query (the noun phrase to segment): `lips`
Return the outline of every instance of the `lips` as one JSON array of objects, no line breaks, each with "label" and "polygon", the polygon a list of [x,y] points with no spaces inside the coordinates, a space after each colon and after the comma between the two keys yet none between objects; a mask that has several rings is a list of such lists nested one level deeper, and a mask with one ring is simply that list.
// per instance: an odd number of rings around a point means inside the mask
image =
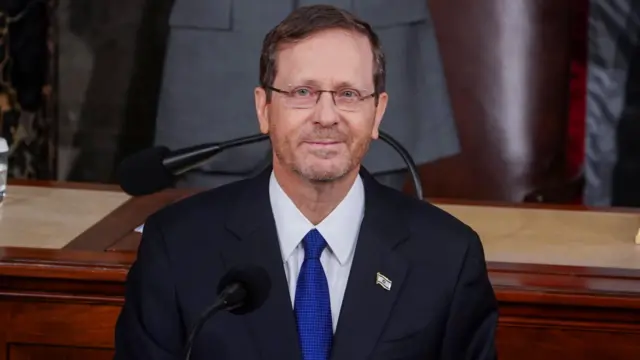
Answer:
[{"label": "lips", "polygon": [[342,142],[334,141],[312,141],[303,143],[311,149],[320,150],[324,150],[337,149],[341,146]]},{"label": "lips", "polygon": [[332,145],[341,143],[340,141],[328,140],[314,140],[312,141],[308,141],[304,142],[306,143],[314,145]]}]

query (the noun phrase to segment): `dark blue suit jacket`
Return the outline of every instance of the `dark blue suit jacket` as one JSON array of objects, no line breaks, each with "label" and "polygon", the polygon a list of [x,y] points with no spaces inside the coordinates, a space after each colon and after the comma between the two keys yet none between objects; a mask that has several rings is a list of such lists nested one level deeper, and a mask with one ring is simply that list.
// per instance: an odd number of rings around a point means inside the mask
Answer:
[{"label": "dark blue suit jacket", "polygon": [[[270,169],[259,176],[201,193],[172,205],[151,216],[146,223],[137,259],[129,273],[126,286],[126,301],[116,326],[116,360],[166,360],[181,359],[185,336],[203,310],[215,300],[217,282],[230,267],[256,263],[268,270],[273,284],[270,296],[264,305],[252,314],[240,316],[220,312],[206,324],[195,343],[192,359],[283,360],[301,359],[295,322],[268,193]],[[426,202],[422,202],[379,184],[363,169],[362,174],[365,190],[365,213],[334,340],[331,360],[390,359],[439,359],[448,360],[495,359],[494,335],[497,323],[497,303],[487,273],[481,241],[473,230],[447,213]],[[378,271],[393,281],[390,292],[375,284]]]}]

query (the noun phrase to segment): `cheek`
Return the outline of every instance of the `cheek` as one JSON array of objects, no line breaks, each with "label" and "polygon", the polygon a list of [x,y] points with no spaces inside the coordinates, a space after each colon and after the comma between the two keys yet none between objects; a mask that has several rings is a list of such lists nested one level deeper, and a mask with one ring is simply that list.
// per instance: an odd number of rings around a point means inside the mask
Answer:
[{"label": "cheek", "polygon": [[355,121],[350,121],[349,131],[351,136],[354,141],[359,143],[370,140],[373,127],[373,118],[367,118],[360,118]]},{"label": "cheek", "polygon": [[299,137],[300,131],[303,121],[294,116],[296,114],[289,114],[285,113],[274,113],[269,123],[269,130],[273,141],[279,146],[285,146],[290,147],[295,145]]}]

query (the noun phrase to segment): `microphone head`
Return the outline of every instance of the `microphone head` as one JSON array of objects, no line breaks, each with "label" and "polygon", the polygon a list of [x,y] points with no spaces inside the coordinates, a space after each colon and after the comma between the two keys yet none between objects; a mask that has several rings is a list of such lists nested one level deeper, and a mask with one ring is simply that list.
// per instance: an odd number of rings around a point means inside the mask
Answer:
[{"label": "microphone head", "polygon": [[128,194],[134,196],[146,195],[154,193],[173,186],[175,178],[171,173],[163,164],[163,160],[170,152],[169,148],[160,146],[143,150],[130,156],[121,162],[117,171],[117,179],[122,189]]},{"label": "microphone head", "polygon": [[262,306],[268,297],[271,289],[271,281],[267,272],[263,267],[251,266],[246,268],[230,270],[220,281],[217,289],[219,294],[225,291],[231,287],[245,291],[236,291],[243,294],[235,297],[233,293],[229,294],[227,302],[229,308],[229,312],[239,315],[251,312]]}]

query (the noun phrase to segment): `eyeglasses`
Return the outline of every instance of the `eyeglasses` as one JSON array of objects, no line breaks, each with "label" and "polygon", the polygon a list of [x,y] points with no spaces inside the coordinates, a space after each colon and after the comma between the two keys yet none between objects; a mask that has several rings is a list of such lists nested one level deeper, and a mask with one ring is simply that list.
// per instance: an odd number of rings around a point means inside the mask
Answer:
[{"label": "eyeglasses", "polygon": [[273,87],[265,87],[268,89],[279,93],[285,95],[285,105],[292,108],[299,109],[308,109],[314,107],[319,101],[321,95],[326,92],[331,94],[335,106],[340,110],[351,112],[355,112],[362,109],[363,101],[376,96],[376,92],[365,96],[361,95],[360,91],[353,89],[329,90],[322,90],[307,86],[294,87],[291,91],[284,90]]}]

